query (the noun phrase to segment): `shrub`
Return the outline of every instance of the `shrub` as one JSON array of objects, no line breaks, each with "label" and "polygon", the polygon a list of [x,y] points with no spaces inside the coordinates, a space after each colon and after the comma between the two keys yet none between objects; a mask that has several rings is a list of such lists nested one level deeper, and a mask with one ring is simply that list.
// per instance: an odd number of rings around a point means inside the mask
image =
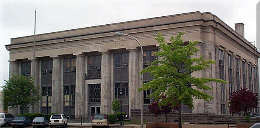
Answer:
[{"label": "shrub", "polygon": [[115,113],[117,113],[120,109],[120,105],[121,107],[119,100],[118,99],[114,99],[112,103],[112,108],[114,112]]},{"label": "shrub", "polygon": [[50,120],[51,115],[56,114],[54,113],[49,113],[48,115],[44,115],[44,117],[48,120]]},{"label": "shrub", "polygon": [[114,114],[109,114],[107,115],[109,123],[112,124],[116,122],[117,121],[117,117],[116,116],[118,115]]},{"label": "shrub", "polygon": [[32,120],[36,117],[44,117],[44,115],[40,113],[25,113],[23,114],[18,115],[21,116],[25,116]]},{"label": "shrub", "polygon": [[[115,115],[117,116],[117,120],[120,121],[122,120],[121,113],[121,112],[119,112]],[[123,111],[122,114],[124,118],[126,117],[126,113],[124,112]]]}]

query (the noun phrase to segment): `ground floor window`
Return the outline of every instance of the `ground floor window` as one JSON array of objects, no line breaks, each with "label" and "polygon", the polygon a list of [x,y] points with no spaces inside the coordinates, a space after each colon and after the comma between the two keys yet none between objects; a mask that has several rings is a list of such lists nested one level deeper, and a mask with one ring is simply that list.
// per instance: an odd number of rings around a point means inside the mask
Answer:
[{"label": "ground floor window", "polygon": [[225,104],[221,104],[221,114],[226,114],[226,108]]},{"label": "ground floor window", "polygon": [[144,99],[144,104],[150,104],[151,103],[151,99],[149,97],[150,93],[151,95],[151,90],[146,90],[145,92],[145,89],[143,93],[144,95],[143,99],[144,97],[143,101]]},{"label": "ground floor window", "polygon": [[96,115],[100,114],[100,106],[91,106],[91,116],[92,118],[95,114]]},{"label": "ground floor window", "polygon": [[115,83],[115,98],[120,99],[127,99],[128,97],[128,83]]},{"label": "ground floor window", "polygon": [[48,107],[52,106],[51,105],[52,90],[52,87],[50,86],[43,86],[42,89],[42,102],[41,106],[43,107],[47,107],[47,96],[48,98]]}]

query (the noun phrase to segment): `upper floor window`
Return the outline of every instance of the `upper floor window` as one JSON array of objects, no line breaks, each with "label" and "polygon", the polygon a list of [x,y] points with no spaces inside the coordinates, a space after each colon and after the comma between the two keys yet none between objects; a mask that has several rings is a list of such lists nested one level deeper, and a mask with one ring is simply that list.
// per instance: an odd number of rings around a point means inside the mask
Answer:
[{"label": "upper floor window", "polygon": [[64,72],[76,72],[76,58],[64,58],[63,64],[64,62],[63,67],[64,65],[63,69],[64,67]]},{"label": "upper floor window", "polygon": [[100,79],[101,77],[101,56],[99,55],[95,55],[97,56],[88,56],[87,67],[88,65],[86,79]]},{"label": "upper floor window", "polygon": [[238,57],[237,59],[236,57],[236,78],[237,90],[241,89],[240,88],[240,67],[239,62],[240,62]]},{"label": "upper floor window", "polygon": [[117,68],[126,68],[128,65],[128,53],[115,53],[114,56],[114,67]]},{"label": "upper floor window", "polygon": [[248,64],[248,78],[249,86],[249,90],[253,91],[252,78],[252,68],[251,64]]},{"label": "upper floor window", "polygon": [[243,82],[243,86],[246,86],[246,65],[245,61],[246,60],[242,61],[242,74]]},{"label": "upper floor window", "polygon": [[21,75],[26,76],[31,76],[31,63],[29,62],[22,62],[21,65]]},{"label": "upper floor window", "polygon": [[228,73],[229,87],[229,96],[232,94],[233,88],[232,89],[233,83],[232,69],[232,58],[231,54],[228,54]]},{"label": "upper floor window", "polygon": [[258,87],[257,80],[257,69],[258,68],[254,67],[254,92],[257,92],[258,88],[257,85]]},{"label": "upper floor window", "polygon": [[156,57],[155,52],[157,52],[157,50],[145,50],[143,56],[143,65],[144,67],[142,68],[145,68],[151,65],[152,62],[157,59],[157,55]]},{"label": "upper floor window", "polygon": [[220,79],[224,79],[224,52],[221,48],[219,51],[219,69]]},{"label": "upper floor window", "polygon": [[[219,51],[219,69],[220,79],[224,79],[224,52],[221,48]],[[224,101],[225,99],[225,84],[221,84],[221,91],[220,89],[221,93],[221,100]]]}]

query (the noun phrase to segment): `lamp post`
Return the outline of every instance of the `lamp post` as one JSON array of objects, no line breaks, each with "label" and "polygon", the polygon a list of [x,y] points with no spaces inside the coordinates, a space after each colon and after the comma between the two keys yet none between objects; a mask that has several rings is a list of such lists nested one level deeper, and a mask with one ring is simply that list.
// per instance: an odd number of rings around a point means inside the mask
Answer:
[{"label": "lamp post", "polygon": [[[115,34],[113,35],[120,36],[127,36],[135,40],[138,44],[141,50],[141,56],[142,54],[141,61],[141,66],[142,64],[141,69],[143,69],[143,57],[144,51],[143,53],[143,48],[138,39],[137,40],[134,36],[127,34],[119,32],[115,32]],[[141,93],[140,100],[140,104],[141,106],[140,105],[141,109],[140,107],[141,111],[141,127],[143,128],[143,91],[139,92]],[[143,81],[143,76],[142,74],[140,78],[141,80],[141,85]]]},{"label": "lamp post", "polygon": [[120,97],[120,113],[121,111],[120,116],[121,116],[120,121],[120,125],[122,126],[123,125],[123,121],[122,108],[122,83],[120,83],[120,93],[119,91]]},{"label": "lamp post", "polygon": [[46,116],[48,116],[48,98],[49,94],[47,90],[46,97],[46,109],[47,107],[46,112]]}]

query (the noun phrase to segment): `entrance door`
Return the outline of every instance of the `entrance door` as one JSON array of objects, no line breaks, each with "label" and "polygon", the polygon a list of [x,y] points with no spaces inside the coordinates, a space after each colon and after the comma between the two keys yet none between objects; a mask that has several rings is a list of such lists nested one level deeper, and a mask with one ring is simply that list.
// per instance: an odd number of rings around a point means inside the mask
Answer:
[{"label": "entrance door", "polygon": [[92,118],[95,114],[96,115],[100,114],[100,106],[91,106],[91,116]]}]

